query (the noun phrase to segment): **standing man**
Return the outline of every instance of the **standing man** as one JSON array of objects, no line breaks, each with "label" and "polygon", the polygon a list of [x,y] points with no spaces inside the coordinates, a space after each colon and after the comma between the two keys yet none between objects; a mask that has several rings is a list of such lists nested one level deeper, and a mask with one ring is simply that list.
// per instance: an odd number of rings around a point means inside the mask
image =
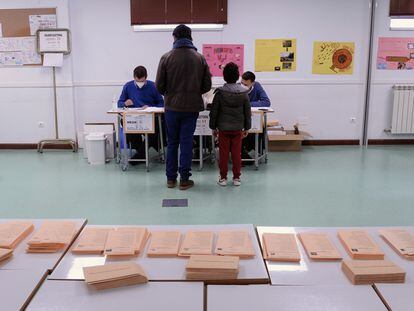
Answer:
[{"label": "standing man", "polygon": [[[202,95],[210,90],[212,85],[210,70],[204,57],[198,53],[192,41],[191,29],[184,25],[178,25],[173,32],[174,45],[171,51],[163,55],[159,64],[156,81],[156,86],[158,90],[165,98],[165,118],[166,122],[168,146],[166,166],[167,184],[168,188],[174,188],[177,184],[178,170],[180,174],[180,182],[179,186],[180,190],[186,190],[194,186],[194,182],[190,180],[192,160],[193,137],[195,130],[198,116],[200,111],[204,110]],[[180,166],[178,169],[178,151],[180,149]]]}]

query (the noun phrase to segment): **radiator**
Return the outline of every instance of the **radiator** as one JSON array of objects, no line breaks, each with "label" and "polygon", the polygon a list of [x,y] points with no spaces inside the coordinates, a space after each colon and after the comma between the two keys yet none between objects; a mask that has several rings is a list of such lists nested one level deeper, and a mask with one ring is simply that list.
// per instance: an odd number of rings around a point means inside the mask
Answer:
[{"label": "radiator", "polygon": [[391,134],[410,134],[414,133],[414,85],[393,85],[394,94],[393,107],[392,119]]}]

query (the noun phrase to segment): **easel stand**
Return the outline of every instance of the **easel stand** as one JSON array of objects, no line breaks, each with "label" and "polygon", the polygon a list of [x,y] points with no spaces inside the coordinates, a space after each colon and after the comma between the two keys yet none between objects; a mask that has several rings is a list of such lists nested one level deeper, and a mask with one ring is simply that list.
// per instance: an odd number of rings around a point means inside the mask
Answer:
[{"label": "easel stand", "polygon": [[43,150],[45,146],[49,145],[57,149],[61,149],[56,146],[70,145],[70,146],[74,153],[78,151],[78,147],[77,142],[71,139],[59,139],[58,122],[57,92],[56,79],[56,71],[55,67],[51,67],[53,68],[53,78],[54,100],[54,107],[55,129],[55,139],[49,139],[41,140],[38,144],[38,152],[43,154]]}]

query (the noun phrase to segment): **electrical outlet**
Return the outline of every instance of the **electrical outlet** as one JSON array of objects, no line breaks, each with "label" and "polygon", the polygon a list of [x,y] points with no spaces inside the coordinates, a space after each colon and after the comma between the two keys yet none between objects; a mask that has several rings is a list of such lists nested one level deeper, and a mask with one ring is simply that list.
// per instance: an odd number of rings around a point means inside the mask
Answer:
[{"label": "electrical outlet", "polygon": [[351,117],[349,121],[351,122],[349,123],[356,123],[356,117]]},{"label": "electrical outlet", "polygon": [[45,123],[41,121],[39,122],[38,123],[38,127],[40,128],[44,128],[45,127]]}]

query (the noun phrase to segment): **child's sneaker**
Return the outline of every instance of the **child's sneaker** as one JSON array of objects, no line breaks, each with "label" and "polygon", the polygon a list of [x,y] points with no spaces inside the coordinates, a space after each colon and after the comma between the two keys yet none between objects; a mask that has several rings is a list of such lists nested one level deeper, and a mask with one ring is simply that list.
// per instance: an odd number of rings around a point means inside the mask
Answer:
[{"label": "child's sneaker", "polygon": [[241,179],[239,178],[235,178],[237,179],[233,179],[233,182],[234,186],[241,186]]},{"label": "child's sneaker", "polygon": [[223,187],[227,186],[227,179],[221,178],[220,178],[217,183],[219,185]]}]

